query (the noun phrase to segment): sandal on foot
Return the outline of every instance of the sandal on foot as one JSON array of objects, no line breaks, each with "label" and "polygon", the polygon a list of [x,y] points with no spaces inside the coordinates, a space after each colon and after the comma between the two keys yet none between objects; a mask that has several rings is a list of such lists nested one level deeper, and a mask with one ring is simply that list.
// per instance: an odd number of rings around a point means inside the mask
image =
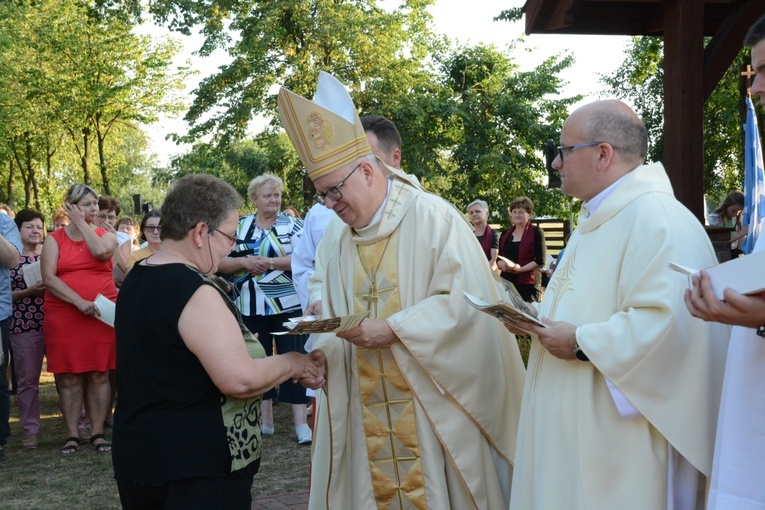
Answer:
[{"label": "sandal on foot", "polygon": [[[112,446],[105,438],[104,434],[96,434],[91,437],[89,441],[92,447],[99,453],[107,453],[111,452]],[[104,441],[101,442],[95,445],[95,441],[100,439]]]},{"label": "sandal on foot", "polygon": [[[70,437],[67,438],[63,447],[59,451],[60,456],[65,457],[73,456],[78,452],[80,441],[78,437]],[[69,444],[73,442],[75,444]]]}]

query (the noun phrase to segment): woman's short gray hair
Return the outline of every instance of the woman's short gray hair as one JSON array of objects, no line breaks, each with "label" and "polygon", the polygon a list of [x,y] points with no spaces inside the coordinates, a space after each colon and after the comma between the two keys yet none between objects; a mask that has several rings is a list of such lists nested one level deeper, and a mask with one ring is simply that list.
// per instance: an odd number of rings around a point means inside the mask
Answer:
[{"label": "woman's short gray hair", "polygon": [[71,186],[67,191],[64,198],[65,202],[73,204],[77,204],[83,197],[89,194],[93,194],[94,198],[98,199],[98,195],[95,190],[85,184],[79,183]]},{"label": "woman's short gray hair", "polygon": [[271,184],[282,193],[284,189],[284,184],[282,179],[276,175],[271,173],[264,173],[254,178],[248,186],[247,193],[250,199],[254,202],[258,195],[260,187],[266,184]]},{"label": "woman's short gray hair", "polygon": [[192,174],[183,177],[173,184],[161,207],[161,239],[181,240],[185,238],[191,229],[201,222],[205,222],[210,230],[217,229],[231,212],[238,210],[242,203],[241,197],[233,187],[221,179],[208,174]]},{"label": "woman's short gray hair", "polygon": [[478,206],[483,210],[487,212],[489,211],[489,208],[487,202],[483,200],[477,199],[473,201],[468,205],[468,209],[469,209],[474,206]]}]

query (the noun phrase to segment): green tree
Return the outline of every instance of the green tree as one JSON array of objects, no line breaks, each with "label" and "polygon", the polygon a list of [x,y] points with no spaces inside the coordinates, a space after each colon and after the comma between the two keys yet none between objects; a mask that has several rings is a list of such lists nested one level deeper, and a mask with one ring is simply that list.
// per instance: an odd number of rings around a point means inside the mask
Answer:
[{"label": "green tree", "polygon": [[208,133],[214,134],[216,142],[226,143],[243,137],[254,115],[275,116],[276,108],[273,86],[282,85],[301,95],[308,95],[320,70],[332,72],[355,93],[383,81],[388,87],[399,79],[398,90],[409,87],[409,74],[419,70],[421,61],[428,55],[428,43],[431,39],[430,16],[426,9],[434,0],[401,0],[400,5],[392,10],[384,10],[373,0],[299,0],[288,2],[269,0],[186,2],[175,0],[157,0],[150,3],[150,10],[159,21],[175,29],[188,32],[191,27],[201,23],[206,39],[199,53],[208,56],[214,49],[225,48],[234,60],[222,66],[219,72],[203,80],[197,89],[194,102],[186,116],[191,128],[185,140],[191,140]]},{"label": "green tree", "polygon": [[[199,53],[209,55],[214,49],[225,48],[234,60],[200,83],[193,104],[186,117],[192,127],[180,140],[193,142],[208,134],[213,136],[176,161],[166,178],[191,169],[205,169],[239,183],[237,172],[250,177],[261,168],[283,168],[289,193],[301,186],[302,174],[297,161],[293,166],[280,159],[268,164],[268,155],[276,153],[275,86],[282,85],[305,97],[312,97],[319,69],[331,72],[347,85],[361,115],[376,114],[391,118],[398,126],[404,140],[403,167],[421,178],[426,187],[463,207],[477,195],[488,200],[495,211],[502,210],[515,195],[526,194],[536,201],[540,214],[560,215],[567,211],[568,203],[557,190],[547,190],[542,150],[547,139],[555,139],[568,107],[579,97],[555,99],[563,80],[558,75],[572,63],[571,57],[553,57],[531,72],[520,72],[508,53],[487,46],[453,48],[446,39],[433,34],[427,9],[434,0],[399,0],[396,6],[383,11],[374,0],[297,0],[289,3],[272,0],[185,2],[174,0],[154,0],[148,8],[158,21],[184,33],[200,24],[206,39]],[[256,139],[257,148],[243,150],[241,141],[255,115],[262,115],[273,123]],[[500,19],[518,19],[517,9],[502,14]],[[283,154],[295,157],[290,148]]]},{"label": "green tree", "polygon": [[[131,24],[123,18],[98,16],[93,6],[72,0],[43,0],[33,3],[3,2],[0,6],[0,75],[7,85],[0,93],[0,129],[8,149],[4,155],[14,163],[9,164],[9,189],[19,176],[26,193],[26,203],[42,207],[39,195],[40,181],[47,196],[54,192],[60,179],[74,179],[101,186],[106,193],[118,194],[111,181],[116,177],[122,182],[130,181],[115,175],[121,155],[110,148],[110,139],[118,146],[120,137],[130,136],[129,131],[140,132],[139,125],[155,122],[160,114],[178,112],[182,106],[178,93],[187,69],[174,70],[171,59],[178,49],[178,43],[172,39],[154,45],[148,36],[135,35]],[[73,177],[70,164],[73,151],[79,163],[81,176]],[[63,152],[61,142],[64,135],[72,142]],[[91,168],[95,161],[99,175],[95,177]]]},{"label": "green tree", "polygon": [[435,71],[422,73],[428,77],[396,100],[369,106],[369,112],[387,116],[396,122],[404,140],[403,167],[423,180],[426,188],[445,197],[464,210],[473,199],[482,198],[488,202],[493,213],[491,221],[504,222],[506,205],[517,195],[528,195],[535,203],[538,215],[567,216],[569,201],[556,190],[547,189],[547,176],[542,151],[547,139],[556,139],[569,106],[581,98],[556,98],[563,83],[560,74],[572,64],[572,57],[551,57],[531,71],[521,72],[511,56],[512,49],[501,51],[492,46],[479,45],[445,50],[434,56]]},{"label": "green tree", "polygon": [[12,205],[16,205],[15,183],[18,179],[22,187],[23,207],[41,207],[41,190],[48,190],[53,170],[53,156],[60,150],[63,128],[57,117],[57,105],[47,92],[50,85],[48,77],[56,71],[34,34],[34,21],[24,14],[23,9],[12,2],[3,2],[0,7],[0,79],[4,85],[0,90],[0,141],[4,144],[0,156],[8,169],[4,185],[5,195],[3,199]]},{"label": "green tree", "polygon": [[[294,205],[299,209],[305,209],[307,204],[302,194],[302,166],[285,132],[268,129],[253,137],[229,143],[225,148],[221,149],[211,143],[198,142],[188,152],[173,159],[170,170],[161,175],[162,182],[166,185],[178,178],[191,173],[207,173],[219,177],[232,185],[246,198],[247,188],[252,179],[266,172],[279,176],[284,182],[283,205]],[[246,201],[244,208],[249,211],[253,206]]]},{"label": "green tree", "polygon": [[149,36],[139,36],[133,33],[131,24],[117,17],[92,18],[84,8],[75,4],[69,23],[60,23],[57,33],[51,35],[50,41],[53,51],[63,56],[60,60],[59,90],[68,120],[68,131],[81,158],[85,182],[91,179],[89,167],[91,143],[95,143],[101,183],[106,193],[112,194],[109,167],[106,156],[107,140],[116,126],[120,125],[136,129],[140,123],[149,124],[158,120],[160,114],[172,114],[181,111],[182,103],[177,94],[181,89],[182,80],[189,73],[185,67],[173,71],[172,59],[179,49],[179,43],[172,39],[154,45]]}]

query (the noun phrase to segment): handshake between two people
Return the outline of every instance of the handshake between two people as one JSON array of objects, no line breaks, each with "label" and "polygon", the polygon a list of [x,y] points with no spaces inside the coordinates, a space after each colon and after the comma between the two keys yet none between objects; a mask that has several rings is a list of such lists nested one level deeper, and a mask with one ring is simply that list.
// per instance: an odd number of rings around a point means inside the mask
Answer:
[{"label": "handshake between two people", "polygon": [[326,357],[323,351],[319,350],[315,350],[305,354],[301,354],[296,352],[288,353],[295,363],[301,364],[293,370],[293,374],[301,374],[297,377],[293,377],[292,381],[312,390],[316,390],[322,387],[326,382],[325,376],[326,374]]}]

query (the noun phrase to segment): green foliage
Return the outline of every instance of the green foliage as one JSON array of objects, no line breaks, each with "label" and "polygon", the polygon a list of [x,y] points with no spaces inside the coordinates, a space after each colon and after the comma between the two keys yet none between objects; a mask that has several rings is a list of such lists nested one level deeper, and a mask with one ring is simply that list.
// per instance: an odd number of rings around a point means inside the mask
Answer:
[{"label": "green foliage", "polygon": [[[255,137],[234,142],[222,149],[210,143],[198,143],[187,153],[175,158],[171,164],[171,172],[163,175],[163,182],[167,184],[176,179],[191,173],[205,173],[214,175],[230,183],[246,198],[247,188],[252,179],[266,172],[279,176],[284,182],[283,205],[292,205],[303,211],[307,208],[302,196],[302,174],[299,160],[286,134],[267,129]],[[245,207],[246,211],[252,210],[252,205],[246,200]]]},{"label": "green foliage", "polygon": [[503,10],[498,16],[493,19],[496,21],[507,21],[512,22],[521,20],[523,16],[523,8],[519,7],[513,8],[507,10]]},{"label": "green foliage", "polygon": [[622,64],[612,75],[603,77],[603,82],[610,87],[611,92],[615,97],[629,100],[633,104],[636,111],[643,120],[648,131],[649,139],[649,150],[647,158],[650,161],[661,161],[663,157],[663,146],[664,142],[663,133],[663,77],[663,39],[659,37],[633,37],[631,47],[625,51],[625,60]]},{"label": "green foliage", "polygon": [[203,135],[213,133],[216,143],[224,144],[243,137],[254,115],[259,113],[271,118],[277,112],[273,86],[282,85],[301,95],[307,95],[320,70],[330,71],[353,90],[358,91],[377,82],[392,84],[394,77],[403,80],[402,87],[406,87],[408,73],[419,69],[419,63],[427,54],[426,44],[431,37],[428,25],[431,16],[425,10],[434,0],[404,0],[392,11],[383,10],[372,0],[298,0],[290,2],[267,0],[192,2],[167,0],[151,2],[150,12],[174,29],[185,31],[196,24],[201,24],[206,40],[199,53],[207,55],[217,48],[225,48],[234,60],[220,67],[219,72],[203,80],[197,89],[195,99],[186,117],[192,127],[183,141],[193,141]]},{"label": "green foliage", "polygon": [[18,183],[23,187],[23,207],[36,207],[48,212],[58,207],[60,194],[71,182],[86,182],[110,194],[119,195],[124,187],[136,184],[135,175],[149,167],[144,155],[146,143],[137,126],[158,121],[160,114],[178,112],[183,104],[177,94],[186,69],[171,71],[172,59],[178,49],[178,43],[172,39],[154,45],[149,37],[134,34],[130,16],[112,15],[107,3],[92,4],[69,0],[43,0],[33,3],[2,2],[0,8],[0,78],[6,86],[0,91],[0,168],[4,169],[8,201],[16,202],[20,194],[15,188]]},{"label": "green foliage", "polygon": [[520,195],[527,195],[534,201],[539,215],[568,217],[568,201],[556,190],[547,190],[547,175],[541,153],[547,139],[556,139],[568,109],[580,97],[549,99],[558,93],[563,81],[558,75],[572,64],[571,57],[552,57],[531,71],[521,73],[508,53],[489,46],[479,46],[444,51],[434,57],[438,68],[428,79],[396,101],[388,101],[386,110],[368,112],[389,116],[399,126],[404,142],[403,167],[422,178],[427,189],[446,197],[463,211],[472,200],[480,198],[488,202],[493,213],[491,222],[506,222],[505,210],[511,200]]},{"label": "green foliage", "polygon": [[[743,141],[741,127],[744,120],[740,115],[742,100],[739,89],[740,78],[739,71],[749,60],[748,51],[742,50],[724,75],[704,106],[704,183],[708,204],[714,208],[731,189],[743,187]],[[663,83],[663,40],[659,37],[635,37],[627,51],[624,63],[612,75],[604,77],[603,81],[610,87],[612,93],[633,103],[638,114],[643,118],[649,133],[649,161],[659,161],[663,160],[664,140],[663,117],[664,100]]]}]

